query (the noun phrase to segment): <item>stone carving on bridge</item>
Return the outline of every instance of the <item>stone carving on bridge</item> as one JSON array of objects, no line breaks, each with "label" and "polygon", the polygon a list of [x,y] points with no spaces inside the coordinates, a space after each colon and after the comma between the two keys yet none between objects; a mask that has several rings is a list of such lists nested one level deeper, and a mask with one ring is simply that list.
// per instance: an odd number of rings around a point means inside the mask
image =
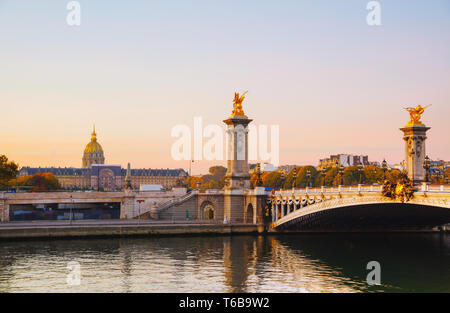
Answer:
[{"label": "stone carving on bridge", "polygon": [[409,121],[408,125],[422,125],[424,124],[420,121],[421,116],[424,112],[426,108],[427,108],[432,105],[425,106],[427,107],[421,107],[423,106],[419,105],[415,108],[411,108],[413,107],[404,108],[409,112],[410,118],[410,123]]},{"label": "stone carving on bridge", "polygon": [[408,177],[406,172],[401,172],[397,182],[393,182],[388,180],[385,181],[382,188],[382,192],[383,196],[388,197],[392,199],[397,199],[402,202],[407,202],[414,197],[414,187],[412,181]]}]

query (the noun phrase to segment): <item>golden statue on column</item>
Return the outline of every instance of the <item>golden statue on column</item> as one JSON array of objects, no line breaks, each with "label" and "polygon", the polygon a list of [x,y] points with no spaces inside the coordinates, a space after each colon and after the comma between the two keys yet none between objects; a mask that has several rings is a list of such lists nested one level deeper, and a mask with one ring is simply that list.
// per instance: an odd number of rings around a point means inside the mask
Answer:
[{"label": "golden statue on column", "polygon": [[248,91],[246,91],[240,96],[239,97],[239,93],[235,93],[235,96],[233,102],[233,110],[231,115],[230,118],[237,117],[247,117],[244,113],[242,105],[243,99],[244,101],[245,96]]},{"label": "golden statue on column", "polygon": [[421,116],[424,112],[426,108],[427,108],[432,105],[425,106],[427,107],[421,107],[423,106],[419,105],[415,108],[411,108],[413,107],[404,108],[409,112],[410,118],[410,122],[406,125],[423,125],[423,124],[420,120]]}]

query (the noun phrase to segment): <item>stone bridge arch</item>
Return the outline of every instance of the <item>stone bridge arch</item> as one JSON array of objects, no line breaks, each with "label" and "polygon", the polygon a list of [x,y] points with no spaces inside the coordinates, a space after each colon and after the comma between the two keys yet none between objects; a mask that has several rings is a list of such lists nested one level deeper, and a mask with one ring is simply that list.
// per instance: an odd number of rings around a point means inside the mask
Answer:
[{"label": "stone bridge arch", "polygon": [[336,196],[322,197],[307,197],[296,199],[273,199],[272,206],[275,216],[273,223],[274,228],[279,229],[312,230],[322,230],[343,229],[354,230],[359,228],[365,230],[414,228],[429,229],[433,227],[445,224],[450,222],[450,204],[446,197],[423,197],[419,196],[406,203],[389,199],[380,195],[366,196],[357,195],[345,197]]}]

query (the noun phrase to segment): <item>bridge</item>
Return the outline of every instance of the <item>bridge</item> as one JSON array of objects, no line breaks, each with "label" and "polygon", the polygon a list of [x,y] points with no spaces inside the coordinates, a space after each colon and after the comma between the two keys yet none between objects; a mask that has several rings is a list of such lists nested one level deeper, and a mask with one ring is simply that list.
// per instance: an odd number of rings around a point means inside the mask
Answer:
[{"label": "bridge", "polygon": [[[12,193],[0,192],[0,222],[8,222],[14,220],[15,212],[20,211],[26,211],[33,212],[37,207],[40,211],[51,208],[60,215],[65,212],[67,219],[70,210],[73,209],[74,214],[78,213],[77,219],[86,219],[90,212],[93,210],[109,214],[103,214],[103,218],[131,219],[135,218],[169,201],[180,197],[186,194],[186,188],[174,188],[173,190],[167,191],[139,191],[101,192],[90,191],[80,192],[66,192],[68,191],[54,192]],[[83,211],[84,217],[79,216]]]},{"label": "bridge", "polygon": [[423,183],[414,194],[413,198],[405,202],[383,196],[382,191],[382,186],[377,185],[371,186],[346,186],[282,190],[274,191],[268,200],[271,207],[272,223],[272,229],[276,231],[284,230],[307,231],[334,231],[338,230],[347,231],[366,231],[414,229],[424,230],[450,223],[450,186],[430,186]]}]

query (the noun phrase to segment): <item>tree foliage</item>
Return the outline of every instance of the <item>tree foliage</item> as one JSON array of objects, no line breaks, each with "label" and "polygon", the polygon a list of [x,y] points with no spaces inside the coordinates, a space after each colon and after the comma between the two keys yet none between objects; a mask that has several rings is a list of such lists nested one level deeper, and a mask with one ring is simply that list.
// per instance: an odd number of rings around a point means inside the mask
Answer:
[{"label": "tree foliage", "polygon": [[61,187],[55,175],[51,173],[37,173],[29,176],[23,176],[18,178],[14,180],[14,184],[18,186],[32,186],[32,192],[46,191],[59,190]]},{"label": "tree foliage", "polygon": [[0,155],[0,186],[4,186],[8,184],[9,181],[17,176],[18,168],[18,164],[12,161],[9,161],[7,157],[4,155]]},{"label": "tree foliage", "polygon": [[197,182],[200,182],[200,187],[202,190],[211,189],[223,189],[225,181],[226,168],[222,166],[214,166],[209,168],[209,174],[204,175],[200,176],[191,176],[187,178],[186,183],[187,187],[191,189],[197,189]]}]

